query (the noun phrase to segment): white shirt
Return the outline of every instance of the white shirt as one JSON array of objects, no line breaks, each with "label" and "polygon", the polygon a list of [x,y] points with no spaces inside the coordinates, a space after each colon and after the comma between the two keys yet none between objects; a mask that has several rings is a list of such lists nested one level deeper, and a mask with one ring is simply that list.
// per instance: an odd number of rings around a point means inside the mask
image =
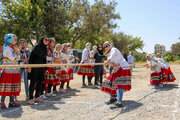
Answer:
[{"label": "white shirt", "polygon": [[161,63],[157,62],[153,61],[155,60],[149,60],[151,61],[147,61],[148,66],[151,68],[152,73],[159,72],[161,72]]},{"label": "white shirt", "polygon": [[128,63],[130,64],[134,64],[134,56],[130,55],[128,57]]},{"label": "white shirt", "polygon": [[3,50],[3,58],[8,58],[9,59],[8,63],[7,61],[3,61],[3,64],[17,64],[17,61],[16,63],[12,61],[20,59],[20,56],[16,56],[16,55],[13,49],[9,46],[5,46]]},{"label": "white shirt", "polygon": [[87,58],[90,58],[90,53],[88,49],[86,48],[85,48],[82,53],[82,56],[81,63],[90,63],[90,59]]},{"label": "white shirt", "polygon": [[111,49],[107,56],[109,58],[107,59],[116,64],[120,64],[120,65],[123,70],[130,69],[128,62],[125,60],[121,53],[117,48],[114,47],[112,48]]}]

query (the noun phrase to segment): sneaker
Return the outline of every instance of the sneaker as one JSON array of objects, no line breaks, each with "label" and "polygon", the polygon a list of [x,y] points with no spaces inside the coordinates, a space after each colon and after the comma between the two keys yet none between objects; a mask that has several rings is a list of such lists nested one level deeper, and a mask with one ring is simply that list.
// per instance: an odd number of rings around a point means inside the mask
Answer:
[{"label": "sneaker", "polygon": [[51,93],[51,96],[56,97],[57,95],[53,93]]},{"label": "sneaker", "polygon": [[34,105],[34,101],[35,100],[31,99],[27,102],[31,105]]},{"label": "sneaker", "polygon": [[36,97],[34,101],[37,102],[43,102],[43,99],[41,97],[37,97],[37,99]]},{"label": "sneaker", "polygon": [[6,105],[4,104],[6,103],[1,103],[1,109],[7,109]]},{"label": "sneaker", "polygon": [[43,100],[46,100],[48,98],[44,95],[46,94],[44,94],[40,96]]},{"label": "sneaker", "polygon": [[14,103],[9,103],[9,108],[17,107],[21,107],[19,106],[21,105],[16,102],[12,102]]},{"label": "sneaker", "polygon": [[46,93],[47,98],[48,97],[52,96],[52,93]]},{"label": "sneaker", "polygon": [[159,87],[161,87],[162,89],[163,85],[162,83],[161,83],[159,83]]},{"label": "sneaker", "polygon": [[106,102],[104,102],[108,105],[112,104],[117,101],[116,97],[115,99],[110,99],[110,100]]},{"label": "sneaker", "polygon": [[118,108],[123,108],[123,105],[120,103],[121,104],[117,103],[109,108],[112,110]]}]

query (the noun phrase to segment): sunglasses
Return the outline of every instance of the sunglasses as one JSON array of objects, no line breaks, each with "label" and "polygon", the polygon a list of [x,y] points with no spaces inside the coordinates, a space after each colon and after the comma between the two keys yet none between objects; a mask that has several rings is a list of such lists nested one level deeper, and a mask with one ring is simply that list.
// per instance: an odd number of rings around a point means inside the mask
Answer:
[{"label": "sunglasses", "polygon": [[110,47],[108,46],[110,45],[106,45],[106,46],[103,47],[105,48]]},{"label": "sunglasses", "polygon": [[46,38],[45,41],[49,42],[49,39]]}]

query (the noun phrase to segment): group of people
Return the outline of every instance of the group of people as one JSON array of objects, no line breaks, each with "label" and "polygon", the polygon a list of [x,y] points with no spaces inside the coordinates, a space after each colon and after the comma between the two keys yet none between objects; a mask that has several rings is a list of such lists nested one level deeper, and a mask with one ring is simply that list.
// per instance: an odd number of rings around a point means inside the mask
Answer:
[{"label": "group of people", "polygon": [[157,55],[149,54],[146,55],[147,63],[145,65],[146,67],[151,69],[150,82],[151,85],[154,86],[155,89],[160,89],[158,88],[163,87],[163,83],[166,82],[174,82],[176,79],[171,70],[170,67],[167,62],[166,63],[160,53],[157,53]]},{"label": "group of people", "polygon": [[[113,107],[115,108],[119,108],[123,107],[122,103],[123,93],[125,91],[129,91],[131,88],[131,70],[129,64],[133,64],[134,57],[132,52],[130,57],[128,57],[130,61],[129,62],[124,58],[124,54],[121,53],[117,48],[113,47],[112,42],[107,41],[102,44],[97,45],[92,47],[92,44],[88,42],[85,48],[82,53],[81,64],[83,64],[79,66],[77,74],[82,76],[82,87],[87,87],[85,80],[86,75],[88,79],[88,86],[92,86],[92,80],[93,76],[95,77],[94,86],[101,86],[101,91],[108,93],[110,96],[110,100],[105,104],[112,104],[116,102]],[[73,71],[72,67],[62,66],[60,67],[55,67],[33,68],[6,68],[1,70],[0,87],[1,105],[1,109],[6,109],[5,100],[6,96],[10,96],[9,108],[14,107],[19,107],[16,96],[19,96],[21,89],[21,78],[23,75],[24,79],[26,97],[28,103],[32,105],[36,102],[41,102],[45,99],[50,96],[55,96],[59,92],[65,92],[64,85],[67,84],[67,89],[71,89],[70,82],[73,78]],[[17,38],[15,34],[6,34],[4,38],[5,39],[5,43],[2,50],[2,65],[25,64],[70,64],[74,62],[74,60],[79,60],[79,58],[75,57],[72,52],[70,43],[65,43],[61,45],[60,43],[56,43],[56,39],[44,36],[40,39],[37,45],[30,51],[26,46],[28,42],[24,39],[19,40],[20,45],[21,46],[17,47]],[[175,79],[167,63],[162,60],[161,58],[157,58],[148,54],[147,57],[148,62],[145,66],[149,68],[150,67],[152,71],[151,78],[151,84],[157,86],[155,87],[161,86],[162,82],[174,81]],[[112,70],[111,74],[103,81],[103,74],[105,74],[105,67],[111,66]],[[95,63],[105,63],[102,65],[82,65],[88,63],[86,64]],[[28,85],[28,79],[30,79],[30,85]],[[105,51],[105,56],[103,53],[103,48]],[[57,86],[60,86],[58,90],[57,91]],[[33,95],[35,90],[35,96]],[[106,61],[104,62],[104,58]]]},{"label": "group of people", "polygon": [[[24,79],[26,98],[30,104],[34,104],[36,102],[40,102],[50,96],[55,96],[59,92],[65,92],[64,87],[65,83],[67,83],[67,89],[70,89],[70,82],[73,78],[73,69],[70,67],[63,66],[59,67],[52,68],[54,67],[40,68],[9,68],[1,69],[0,87],[1,103],[1,108],[6,110],[5,100],[6,96],[10,96],[9,108],[14,107],[19,107],[16,96],[19,96],[21,89],[21,77],[25,78]],[[26,47],[28,42],[24,39],[20,39],[19,42],[20,43],[19,47],[16,45],[17,41],[17,36],[14,34],[6,34],[4,37],[5,43],[2,49],[2,65],[8,65],[21,64],[19,65],[28,64],[63,64],[61,63],[67,64],[71,64],[75,59],[79,60],[77,57],[73,56],[70,43],[59,44],[55,44],[56,40],[53,38],[49,38],[45,36],[40,39],[38,44],[31,50]],[[28,79],[30,79],[30,85],[28,85]],[[59,89],[57,91],[56,86],[59,86],[60,85]],[[53,86],[53,92],[51,90]],[[34,94],[34,89],[35,91],[35,97]]]}]

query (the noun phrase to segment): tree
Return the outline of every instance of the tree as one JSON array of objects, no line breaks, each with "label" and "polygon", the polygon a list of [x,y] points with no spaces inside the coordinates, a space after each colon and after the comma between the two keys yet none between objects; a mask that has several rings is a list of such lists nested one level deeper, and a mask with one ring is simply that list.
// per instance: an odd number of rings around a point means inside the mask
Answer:
[{"label": "tree", "polygon": [[134,38],[133,36],[124,34],[125,33],[119,32],[121,33],[116,33],[112,34],[112,39],[115,47],[119,49],[121,51],[123,49],[125,49],[127,53],[130,51],[136,51],[138,49],[142,49],[144,45],[143,40],[142,41],[140,37],[136,37]]}]

